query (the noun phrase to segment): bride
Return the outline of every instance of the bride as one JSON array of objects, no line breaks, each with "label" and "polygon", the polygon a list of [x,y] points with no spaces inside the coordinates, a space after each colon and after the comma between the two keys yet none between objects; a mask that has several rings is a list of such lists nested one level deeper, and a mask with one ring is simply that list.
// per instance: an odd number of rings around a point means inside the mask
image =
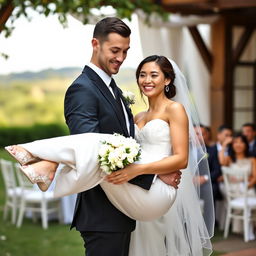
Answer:
[{"label": "bride", "polygon": [[[140,91],[148,98],[149,110],[138,114],[135,118],[136,140],[140,143],[142,150],[141,161],[106,176],[99,170],[98,159],[99,142],[108,138],[109,134],[88,133],[61,137],[38,141],[6,148],[22,165],[21,169],[32,182],[38,184],[42,190],[46,190],[55,175],[56,168],[50,171],[44,168],[45,163],[39,159],[51,161],[65,165],[56,177],[55,196],[62,196],[87,190],[99,184],[102,188],[113,205],[128,216],[137,220],[136,229],[132,234],[129,253],[130,256],[144,255],[149,256],[157,255],[161,256],[186,255],[200,256],[211,254],[210,238],[213,232],[213,209],[204,209],[204,218],[201,211],[197,186],[193,180],[199,173],[199,166],[208,169],[205,148],[201,146],[195,133],[194,127],[199,124],[189,97],[184,77],[175,63],[162,56],[153,55],[148,57],[141,62],[136,71],[136,76]],[[180,186],[177,192],[174,188],[167,185],[157,178],[148,191],[126,182],[137,176],[144,174],[166,174],[177,170],[183,168]],[[209,200],[212,200],[211,189],[209,182]],[[29,165],[23,165],[31,162],[36,162]]]}]

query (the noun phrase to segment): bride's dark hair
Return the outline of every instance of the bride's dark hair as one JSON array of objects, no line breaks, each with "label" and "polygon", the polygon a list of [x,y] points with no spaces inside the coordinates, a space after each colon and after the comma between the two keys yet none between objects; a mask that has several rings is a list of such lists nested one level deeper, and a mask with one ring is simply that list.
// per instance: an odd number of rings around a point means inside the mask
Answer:
[{"label": "bride's dark hair", "polygon": [[169,78],[171,80],[169,84],[167,86],[169,87],[169,91],[164,90],[166,97],[170,99],[174,97],[176,94],[176,88],[174,84],[175,76],[174,70],[172,65],[168,59],[166,57],[157,55],[152,55],[147,57],[143,60],[141,62],[137,68],[136,72],[136,76],[137,82],[138,84],[138,81],[141,69],[144,64],[149,62],[153,62],[157,63],[161,70],[164,74],[165,78]]}]

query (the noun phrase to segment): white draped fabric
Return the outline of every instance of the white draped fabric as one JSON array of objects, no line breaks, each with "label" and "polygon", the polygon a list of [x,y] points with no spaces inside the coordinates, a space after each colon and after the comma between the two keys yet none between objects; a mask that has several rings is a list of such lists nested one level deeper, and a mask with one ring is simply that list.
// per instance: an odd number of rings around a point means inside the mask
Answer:
[{"label": "white draped fabric", "polygon": [[[157,20],[156,22],[152,21],[150,25],[145,24],[143,17],[144,16],[138,15],[138,23],[143,57],[156,54],[159,55],[163,55],[175,61],[180,68],[187,79],[188,85],[197,108],[200,109],[199,116],[202,123],[208,125],[210,124],[210,106],[209,104],[210,100],[209,96],[210,84],[210,78],[209,73],[187,28],[185,26],[190,25],[194,25],[202,23],[212,23],[216,18],[199,19],[195,17],[182,18],[178,18],[177,15],[170,15],[174,18],[167,22]],[[205,25],[199,27],[200,31],[204,37],[207,43],[210,39],[209,34],[209,26]]]}]

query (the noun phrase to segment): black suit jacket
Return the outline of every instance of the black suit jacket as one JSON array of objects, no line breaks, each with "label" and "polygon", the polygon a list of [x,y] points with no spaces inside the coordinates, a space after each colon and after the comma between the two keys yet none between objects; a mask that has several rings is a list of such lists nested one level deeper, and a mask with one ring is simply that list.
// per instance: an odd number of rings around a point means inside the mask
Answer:
[{"label": "black suit jacket", "polygon": [[217,180],[222,174],[221,170],[221,166],[219,162],[218,155],[217,145],[216,144],[210,147],[207,147],[208,155],[208,160],[211,178],[212,186],[213,190],[213,194],[214,200],[218,200],[222,199],[222,195],[219,188],[219,183]]},{"label": "black suit jacket", "polygon": [[[89,67],[86,65],[82,73],[72,84],[68,89],[65,96],[65,103],[64,105],[66,122],[70,130],[71,134],[76,134],[90,132],[94,132],[111,134],[116,133],[123,134],[124,136],[134,136],[134,127],[133,118],[130,110],[123,99],[129,117],[130,125],[130,135],[128,133],[127,128],[121,113],[113,96],[101,78]],[[129,232],[135,229],[135,221],[126,216],[114,207],[109,201],[100,186],[96,186],[95,188],[78,194],[73,220],[71,228],[75,226],[77,230],[82,231],[125,232]],[[143,189],[150,189],[154,175],[141,175],[130,182],[145,188]]]},{"label": "black suit jacket", "polygon": [[256,139],[255,139],[251,150],[249,150],[249,152],[250,156],[255,157],[256,157]]}]

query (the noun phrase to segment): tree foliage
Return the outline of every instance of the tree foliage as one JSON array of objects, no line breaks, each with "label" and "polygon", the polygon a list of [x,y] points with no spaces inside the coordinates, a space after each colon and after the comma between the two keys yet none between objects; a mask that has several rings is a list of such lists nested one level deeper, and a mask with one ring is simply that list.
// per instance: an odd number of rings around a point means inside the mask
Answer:
[{"label": "tree foliage", "polygon": [[[46,17],[52,14],[57,14],[60,22],[65,25],[67,21],[67,15],[71,13],[79,16],[83,18],[84,24],[88,23],[88,18],[91,14],[92,9],[99,9],[104,6],[112,6],[116,11],[118,17],[122,18],[126,18],[130,19],[133,12],[139,9],[143,10],[148,16],[152,13],[157,13],[164,17],[165,13],[162,8],[157,2],[157,0],[131,0],[133,1],[125,0],[0,0],[0,33],[2,30],[5,34],[5,36],[9,36],[13,28],[12,23],[18,18],[23,15],[29,19],[28,9],[32,9],[41,14],[45,15]],[[6,25],[6,20],[11,20],[11,22]]]}]

